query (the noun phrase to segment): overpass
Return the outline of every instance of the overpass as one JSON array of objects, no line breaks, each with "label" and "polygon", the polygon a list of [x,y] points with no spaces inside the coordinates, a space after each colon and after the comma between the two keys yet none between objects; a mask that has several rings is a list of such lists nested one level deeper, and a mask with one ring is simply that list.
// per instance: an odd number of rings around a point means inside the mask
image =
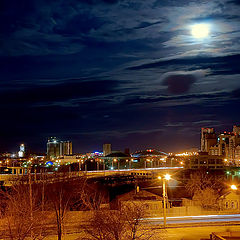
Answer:
[{"label": "overpass", "polygon": [[128,175],[140,177],[151,177],[149,178],[155,177],[159,175],[162,175],[166,173],[175,172],[181,169],[183,169],[183,167],[158,167],[156,168],[150,168],[132,169],[128,169],[110,170],[106,170],[90,171],[84,172],[85,175],[90,178],[95,177],[109,176],[120,175]]},{"label": "overpass", "polygon": [[160,175],[163,175],[167,173],[173,174],[180,170],[184,167],[159,167],[157,168],[153,168],[131,169],[107,170],[82,171],[66,172],[67,173],[55,172],[38,173],[24,174],[0,174],[0,185],[5,186],[10,186],[18,182],[28,182],[30,177],[33,182],[40,182],[44,180],[52,182],[62,179],[61,180],[74,178],[85,177],[88,179],[95,179],[116,177],[121,178],[127,177],[131,177],[135,179],[151,179],[155,178]]}]

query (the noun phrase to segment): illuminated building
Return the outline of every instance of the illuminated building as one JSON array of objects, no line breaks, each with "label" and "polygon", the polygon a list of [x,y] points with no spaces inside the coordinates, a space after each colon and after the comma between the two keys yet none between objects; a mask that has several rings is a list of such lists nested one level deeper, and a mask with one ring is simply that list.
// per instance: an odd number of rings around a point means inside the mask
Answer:
[{"label": "illuminated building", "polygon": [[237,166],[240,166],[240,145],[238,145],[235,149],[235,162]]},{"label": "illuminated building", "polygon": [[55,161],[58,163],[60,164],[58,165],[66,164],[77,163],[81,160],[75,155],[74,156],[72,155],[73,156],[67,155],[69,156],[63,156],[57,160]]},{"label": "illuminated building", "polygon": [[100,158],[101,159],[103,160],[106,165],[106,167],[113,170],[113,169],[126,168],[131,168],[131,158],[130,154],[126,154],[122,152],[118,151],[112,151],[111,153],[107,155]]},{"label": "illuminated building", "polygon": [[147,168],[148,167],[157,167],[164,166],[168,155],[167,153],[153,149],[145,149],[147,150],[139,151],[138,151],[132,154],[132,157],[139,162],[135,166]]},{"label": "illuminated building", "polygon": [[70,141],[61,141],[60,144],[60,156],[71,155],[72,155],[72,142]]},{"label": "illuminated building", "polygon": [[72,155],[72,142],[70,141],[60,141],[55,137],[51,137],[48,139],[47,146],[47,155],[48,159],[55,158],[59,158],[57,157],[68,155]]},{"label": "illuminated building", "polygon": [[18,156],[19,158],[23,158],[25,155],[25,145],[23,144],[20,145],[20,151],[19,149]]},{"label": "illuminated building", "polygon": [[217,143],[217,139],[214,128],[202,128],[201,131],[201,151],[204,152],[209,152],[210,147],[215,145]]},{"label": "illuminated building", "polygon": [[103,156],[107,156],[107,155],[111,154],[112,150],[111,149],[111,144],[107,143],[105,144],[103,144]]},{"label": "illuminated building", "polygon": [[220,155],[224,156],[227,160],[236,165],[239,166],[240,162],[240,127],[238,126],[233,126],[233,131],[231,132],[225,132],[220,134],[217,139],[217,143],[209,148],[209,151],[208,151],[210,155],[216,155],[220,156]]},{"label": "illuminated building", "polygon": [[47,146],[47,155],[48,159],[55,158],[59,157],[60,155],[60,141],[55,137],[51,137],[48,139]]},{"label": "illuminated building", "polygon": [[233,128],[233,133],[237,135],[239,138],[240,134],[240,126],[238,126],[234,125]]},{"label": "illuminated building", "polygon": [[224,161],[222,156],[217,156],[209,155],[206,153],[199,153],[199,155],[194,155],[189,157],[185,159],[185,163],[184,167],[187,169],[202,169],[200,168],[209,169],[223,169],[224,167]]}]

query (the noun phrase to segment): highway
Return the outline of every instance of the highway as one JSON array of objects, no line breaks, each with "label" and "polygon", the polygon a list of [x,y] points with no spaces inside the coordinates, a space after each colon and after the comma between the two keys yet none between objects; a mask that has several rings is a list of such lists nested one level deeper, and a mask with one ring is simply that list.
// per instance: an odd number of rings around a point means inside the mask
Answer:
[{"label": "highway", "polygon": [[[207,215],[189,216],[185,216],[171,217],[167,217],[167,224],[171,225],[172,224],[182,224],[201,223],[211,223],[230,222],[235,222],[239,221],[240,223],[240,214],[229,214],[227,215]],[[143,221],[153,225],[156,224],[163,224],[163,217],[156,217],[152,218],[146,218],[142,219]]]}]

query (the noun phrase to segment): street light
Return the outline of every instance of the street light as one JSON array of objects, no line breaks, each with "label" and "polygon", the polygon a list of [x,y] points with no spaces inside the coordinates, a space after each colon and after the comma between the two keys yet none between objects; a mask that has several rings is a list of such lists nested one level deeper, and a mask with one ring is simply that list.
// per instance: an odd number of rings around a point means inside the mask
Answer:
[{"label": "street light", "polygon": [[235,185],[231,185],[231,189],[233,190],[237,190],[237,186]]},{"label": "street light", "polygon": [[164,179],[169,180],[171,179],[171,175],[167,174],[164,176]]},{"label": "street light", "polygon": [[79,169],[79,173],[80,175],[81,167],[80,160],[78,160]]},{"label": "street light", "polygon": [[164,212],[163,210],[164,220],[164,228],[166,228],[166,201],[167,197],[166,184],[166,179],[167,181],[171,179],[171,175],[167,174],[165,174],[163,178],[160,176],[158,177],[159,181],[161,178],[163,181],[163,202],[164,200],[163,204],[164,210],[163,208]]},{"label": "street light", "polygon": [[100,159],[96,158],[97,164],[97,171],[99,171],[99,160]]}]

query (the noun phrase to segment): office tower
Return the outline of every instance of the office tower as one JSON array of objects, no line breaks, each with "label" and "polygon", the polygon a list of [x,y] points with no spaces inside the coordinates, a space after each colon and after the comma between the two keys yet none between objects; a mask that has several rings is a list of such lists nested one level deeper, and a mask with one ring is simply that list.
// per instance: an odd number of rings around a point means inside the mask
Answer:
[{"label": "office tower", "polygon": [[48,139],[47,146],[47,155],[48,159],[56,158],[60,156],[60,141],[55,137],[51,137]]},{"label": "office tower", "polygon": [[229,145],[230,141],[231,143],[233,142],[229,140],[231,139],[231,134],[229,133],[223,132],[225,133],[221,133],[218,138],[219,148],[220,155],[222,155],[228,158],[229,156]]},{"label": "office tower", "polygon": [[240,164],[240,145],[238,145],[235,149],[235,154],[234,158],[236,166],[239,166]]},{"label": "office tower", "polygon": [[240,160],[240,127],[238,126],[233,126],[233,131],[231,132],[226,132],[219,134],[217,140],[217,144],[213,146],[210,147],[209,154],[212,155],[221,155],[223,156],[229,161],[236,164],[238,166],[239,166]]},{"label": "office tower", "polygon": [[111,154],[112,150],[111,149],[111,144],[103,144],[103,156],[107,156],[107,155]]},{"label": "office tower", "polygon": [[234,125],[233,128],[233,133],[239,136],[240,134],[240,126],[238,126]]},{"label": "office tower", "polygon": [[201,131],[201,151],[204,152],[208,152],[210,148],[211,147],[215,145],[216,145],[217,141],[217,139],[214,128],[202,128]]},{"label": "office tower", "polygon": [[25,155],[25,145],[23,144],[20,145],[20,151],[19,149],[18,156],[19,158],[23,158]]},{"label": "office tower", "polygon": [[72,155],[72,142],[70,141],[61,141],[60,144],[60,156],[71,155]]}]

